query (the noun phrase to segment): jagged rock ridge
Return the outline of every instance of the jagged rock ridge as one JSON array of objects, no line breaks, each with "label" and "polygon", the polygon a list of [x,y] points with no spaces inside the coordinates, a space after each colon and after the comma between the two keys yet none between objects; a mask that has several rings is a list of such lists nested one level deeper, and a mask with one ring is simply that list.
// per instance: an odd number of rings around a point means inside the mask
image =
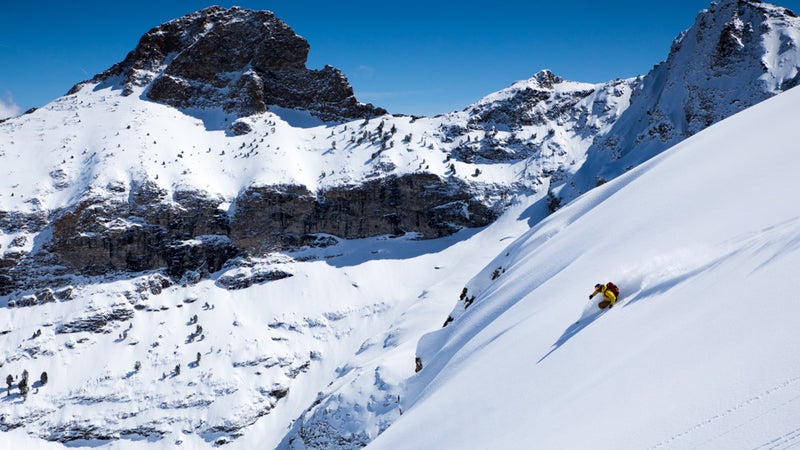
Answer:
[{"label": "jagged rock ridge", "polygon": [[744,0],[725,0],[712,3],[710,7],[698,14],[693,25],[674,40],[667,58],[634,85],[630,106],[620,117],[608,133],[597,136],[587,152],[587,161],[567,185],[559,185],[556,190],[566,203],[601,182],[609,180],[711,125],[792,87],[800,83],[800,20],[792,10],[758,1]]},{"label": "jagged rock ridge", "polygon": [[147,86],[146,98],[181,108],[218,108],[243,116],[266,111],[269,105],[307,110],[325,120],[338,121],[386,114],[384,109],[358,102],[344,74],[329,65],[318,71],[305,68],[310,45],[270,11],[255,11],[234,7],[229,9],[213,6],[156,27],[145,34],[136,48],[121,62],[96,77],[93,81],[111,81],[120,75],[126,93],[131,93],[133,86]]},{"label": "jagged rock ridge", "polygon": [[[518,82],[509,87],[482,99],[462,112],[451,115],[442,127],[447,139],[462,141],[453,150],[454,155],[468,162],[481,161],[501,162],[527,159],[542,168],[531,177],[548,177],[583,158],[586,148],[594,137],[605,133],[627,107],[632,88],[638,79],[623,80],[618,79],[602,84],[579,83],[567,81],[548,70],[542,70],[529,79]],[[475,130],[484,132],[475,136]]]}]

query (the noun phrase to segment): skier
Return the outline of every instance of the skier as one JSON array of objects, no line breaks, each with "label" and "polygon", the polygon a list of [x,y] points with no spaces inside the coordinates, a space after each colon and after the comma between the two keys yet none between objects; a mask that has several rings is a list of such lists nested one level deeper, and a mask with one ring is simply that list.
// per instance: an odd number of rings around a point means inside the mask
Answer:
[{"label": "skier", "polygon": [[598,305],[600,309],[611,308],[616,303],[617,297],[619,291],[613,283],[610,282],[606,284],[595,284],[595,291],[588,297],[591,299],[600,292],[604,298]]}]

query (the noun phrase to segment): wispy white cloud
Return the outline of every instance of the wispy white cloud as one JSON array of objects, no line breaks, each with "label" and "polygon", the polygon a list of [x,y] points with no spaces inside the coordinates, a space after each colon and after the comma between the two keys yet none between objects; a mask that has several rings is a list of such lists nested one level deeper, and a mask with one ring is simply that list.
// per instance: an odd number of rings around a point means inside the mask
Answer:
[{"label": "wispy white cloud", "polygon": [[3,119],[16,116],[21,113],[21,107],[17,105],[12,96],[10,92],[6,92],[4,97],[0,97],[0,119]]},{"label": "wispy white cloud", "polygon": [[356,69],[359,75],[363,77],[370,78],[374,76],[375,72],[375,68],[367,65],[359,65]]}]

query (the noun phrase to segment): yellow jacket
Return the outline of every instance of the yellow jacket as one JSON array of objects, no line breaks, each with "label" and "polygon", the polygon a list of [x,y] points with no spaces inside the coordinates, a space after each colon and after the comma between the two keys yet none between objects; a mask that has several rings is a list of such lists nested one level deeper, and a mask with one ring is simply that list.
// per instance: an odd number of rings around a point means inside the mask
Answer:
[{"label": "yellow jacket", "polygon": [[609,290],[605,284],[604,284],[597,288],[596,288],[594,292],[590,295],[590,299],[599,293],[602,293],[604,298],[609,301],[613,306],[617,299],[616,295],[610,290]]}]

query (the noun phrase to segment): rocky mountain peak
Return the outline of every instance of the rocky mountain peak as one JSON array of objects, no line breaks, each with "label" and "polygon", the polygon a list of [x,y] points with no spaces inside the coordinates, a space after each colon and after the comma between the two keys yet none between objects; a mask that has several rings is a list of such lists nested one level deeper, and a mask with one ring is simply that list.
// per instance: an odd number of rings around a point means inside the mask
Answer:
[{"label": "rocky mountain peak", "polygon": [[[711,5],[708,9],[699,13],[692,27],[675,40],[665,64],[651,72],[645,82],[657,86],[657,79],[666,79],[663,88],[686,102],[684,120],[673,124],[681,139],[695,133],[728,116],[798,84],[800,21],[792,11],[782,7],[751,0],[725,0]],[[651,108],[651,113],[666,112],[667,102],[663,101]]]},{"label": "rocky mountain peak", "polygon": [[626,168],[633,167],[691,136],[724,119],[788,89],[800,84],[800,19],[790,9],[752,0],[726,0],[714,3],[697,15],[694,24],[675,39],[665,61],[657,65],[636,84],[629,107],[607,134],[597,137],[588,153],[588,161],[562,193],[563,200],[568,201],[599,184],[618,176]]},{"label": "rocky mountain peak", "polygon": [[562,83],[564,79],[555,75],[549,69],[545,69],[540,71],[533,75],[530,81],[535,81],[541,88],[550,89],[556,84]]},{"label": "rocky mountain peak", "polygon": [[[578,118],[586,115],[596,96],[599,101],[605,103],[605,94],[599,95],[599,91],[613,90],[619,83],[626,84],[620,80],[615,80],[604,85],[599,85],[566,81],[545,68],[527,79],[518,81],[507,88],[487,96],[467,109],[469,126],[473,128],[482,127],[489,129],[498,127],[518,131],[526,127],[536,127],[544,129],[530,130],[532,134],[543,137],[556,135],[553,127],[559,128],[567,122],[582,128],[588,124]],[[606,112],[616,111],[617,107],[600,108]],[[624,95],[618,89],[616,94],[610,93],[614,98]],[[497,157],[506,158],[507,154],[500,153]],[[513,157],[521,157],[517,151]]]},{"label": "rocky mountain peak", "polygon": [[[743,62],[745,58],[754,57],[764,59],[763,72],[770,72],[772,68],[766,60],[765,55],[757,50],[763,49],[768,53],[772,50],[783,53],[796,45],[794,32],[785,33],[785,29],[797,29],[799,23],[794,12],[786,8],[753,0],[725,0],[710,4],[709,8],[699,13],[693,26],[679,37],[672,46],[669,59],[679,59],[683,45],[687,38],[692,39],[691,49],[700,51],[709,59],[701,62],[708,64],[708,68],[715,72],[711,75],[722,75],[732,71],[732,67]],[[773,49],[776,37],[782,46]],[[689,55],[684,55],[682,59],[688,59]]]},{"label": "rocky mountain peak", "polygon": [[269,11],[256,11],[235,7],[229,9],[213,6],[155,27],[143,35],[135,49],[121,62],[95,77],[94,82],[111,81],[120,83],[128,96],[138,87],[143,87],[145,98],[180,108],[221,108],[226,112],[244,116],[266,111],[270,105],[306,110],[323,119],[332,121],[385,114],[386,110],[358,102],[346,77],[337,69],[327,66],[320,70],[307,69],[305,65],[310,47],[307,41]]}]

